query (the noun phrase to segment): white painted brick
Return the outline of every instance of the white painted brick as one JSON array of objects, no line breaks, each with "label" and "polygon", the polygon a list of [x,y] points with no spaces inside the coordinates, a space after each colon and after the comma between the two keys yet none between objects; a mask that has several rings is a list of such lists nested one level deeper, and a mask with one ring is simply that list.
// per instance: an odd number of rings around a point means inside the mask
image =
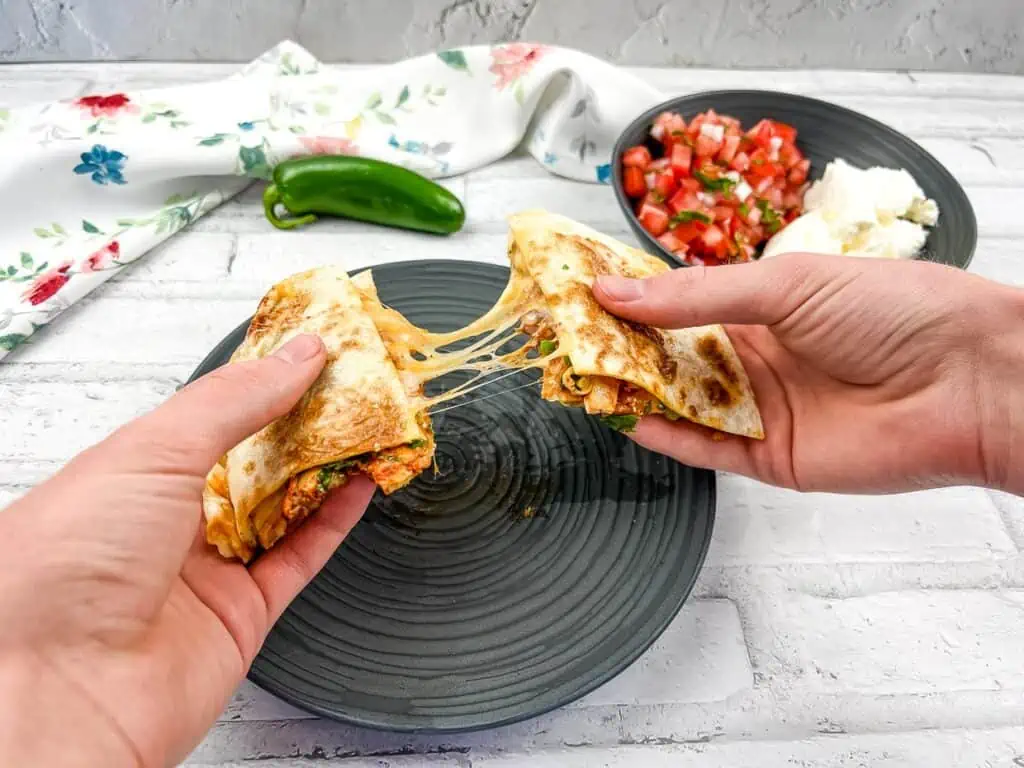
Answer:
[{"label": "white painted brick", "polygon": [[993,558],[1017,553],[994,504],[982,489],[956,488],[890,496],[848,496],[829,494],[801,494],[732,475],[719,475],[719,497],[715,531],[707,562],[712,565],[928,561],[954,562]]},{"label": "white painted brick", "polygon": [[18,403],[18,407],[8,411],[4,418],[4,429],[18,436],[18,441],[0,441],[0,458],[66,460],[76,453],[104,438],[117,427],[160,404],[175,391],[176,382],[172,380],[154,380],[139,382],[86,383],[70,386],[62,382],[46,383],[0,383],[0,401]]},{"label": "white painted brick", "polygon": [[748,89],[755,82],[779,91],[805,94],[827,99],[841,94],[904,97],[925,96],[1024,100],[1024,84],[1019,77],[1011,76],[921,72],[876,72],[845,70],[819,70],[807,71],[779,69],[766,72],[762,70],[685,68],[646,68],[632,67],[628,69],[658,88],[674,93],[726,89]]},{"label": "white painted brick", "polygon": [[1024,688],[1024,645],[1021,641],[1021,628],[1024,624],[1024,590],[939,590],[884,593],[840,600],[793,594],[778,603],[763,619],[773,627],[772,631],[804,661],[804,681],[809,689],[828,693],[913,694],[954,691],[995,691]]},{"label": "white painted brick", "polygon": [[613,190],[609,185],[583,184],[559,178],[550,174],[546,177],[524,178],[511,185],[507,180],[494,178],[469,179],[470,204],[467,210],[467,225],[475,231],[498,232],[507,231],[507,216],[528,208],[543,208],[569,217],[631,242],[636,242],[630,237],[623,237],[629,231],[625,216],[618,206]]},{"label": "white painted brick", "polygon": [[689,602],[653,646],[636,662],[603,686],[570,706],[579,707],[622,704],[626,705],[705,702],[722,700],[752,688],[753,680],[742,629],[735,605],[729,600],[700,600]]},{"label": "white painted brick", "polygon": [[955,138],[925,138],[920,141],[921,146],[934,155],[963,185],[978,186],[997,186],[1024,187],[1024,148],[1019,139],[1010,139],[989,136],[970,140]]},{"label": "white painted brick", "polygon": [[1024,285],[1024,271],[1021,267],[1024,262],[1024,239],[996,238],[980,238],[970,267],[970,271],[991,279],[1011,285]]},{"label": "white painted brick", "polygon": [[507,266],[507,235],[462,232],[446,237],[424,237],[415,233],[391,231],[362,234],[330,233],[310,231],[297,240],[294,234],[275,232],[263,235],[240,235],[229,284],[246,282],[266,287],[295,272],[329,264],[336,264],[351,269],[400,261],[442,259],[485,262]]},{"label": "white painted brick", "polygon": [[1024,499],[1007,493],[991,491],[990,494],[996,507],[1000,512],[1011,537],[1019,549],[1024,550]]},{"label": "white painted brick", "polygon": [[214,282],[227,276],[228,266],[234,247],[234,236],[226,234],[207,234],[186,230],[171,238],[143,256],[117,275],[112,282],[131,282],[140,281],[161,282],[165,281]]},{"label": "white painted brick", "polygon": [[[659,746],[610,746],[601,748],[588,746],[525,750],[512,744],[507,751],[469,749],[464,752],[441,754],[392,755],[331,760],[325,749],[303,758],[262,759],[259,764],[284,768],[318,768],[322,766],[344,766],[348,768],[412,768],[416,766],[471,768],[685,768],[859,768],[916,768],[920,766],[960,768],[1012,768],[1024,761],[1024,727],[1008,727],[988,730],[933,730],[904,733],[819,735],[802,740],[714,740],[701,743],[665,743]],[[243,768],[248,762],[207,762],[186,762],[194,767],[218,765],[222,768]]]},{"label": "white painted brick", "polygon": [[283,701],[246,680],[239,686],[225,710],[217,720],[224,722],[243,720],[254,721],[272,721],[313,718],[310,714]]},{"label": "white painted brick", "polygon": [[974,210],[977,219],[979,235],[983,237],[996,238],[1024,238],[1024,216],[1019,215],[1023,190],[994,187],[966,187],[966,192]]}]

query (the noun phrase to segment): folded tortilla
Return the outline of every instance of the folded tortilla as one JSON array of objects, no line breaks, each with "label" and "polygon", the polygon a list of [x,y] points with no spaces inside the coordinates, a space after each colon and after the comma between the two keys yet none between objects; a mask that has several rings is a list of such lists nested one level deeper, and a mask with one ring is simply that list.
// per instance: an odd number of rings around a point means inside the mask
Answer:
[{"label": "folded tortilla", "polygon": [[658,329],[627,322],[608,313],[591,294],[596,277],[609,274],[644,279],[670,270],[662,261],[568,218],[536,209],[511,216],[509,256],[515,274],[527,274],[543,293],[543,303],[522,326],[539,341],[540,351],[549,359],[544,368],[542,397],[606,416],[610,425],[630,428],[638,417],[653,413],[673,418],[679,417],[722,431],[759,439],[764,437],[761,417],[749,379],[723,327],[711,326],[672,330]]},{"label": "folded tortilla", "polygon": [[320,506],[328,493],[356,472],[365,472],[387,494],[404,486],[433,462],[434,438],[417,385],[402,380],[351,278],[339,267],[326,267],[295,275],[274,286],[261,301],[244,340],[230,360],[235,362],[267,357],[296,335],[313,332],[323,340],[328,354],[326,366],[310,389],[291,411],[228,451],[208,475],[203,497],[207,539],[224,556],[249,561],[258,550],[269,548]]}]

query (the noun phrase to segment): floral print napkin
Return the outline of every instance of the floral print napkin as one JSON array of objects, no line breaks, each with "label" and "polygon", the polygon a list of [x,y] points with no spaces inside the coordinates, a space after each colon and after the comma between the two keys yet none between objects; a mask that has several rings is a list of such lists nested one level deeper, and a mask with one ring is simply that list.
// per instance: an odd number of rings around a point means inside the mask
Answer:
[{"label": "floral print napkin", "polygon": [[119,270],[256,180],[268,178],[277,161],[303,154],[357,154],[403,165],[433,178],[459,174],[501,158],[522,143],[550,172],[581,181],[607,183],[610,178],[609,155],[616,137],[629,121],[662,98],[656,90],[614,66],[573,50],[523,43],[449,50],[365,70],[336,70],[322,65],[303,49],[286,41],[224,81],[130,93],[98,93],[71,100],[0,110],[0,314],[0,359]]}]

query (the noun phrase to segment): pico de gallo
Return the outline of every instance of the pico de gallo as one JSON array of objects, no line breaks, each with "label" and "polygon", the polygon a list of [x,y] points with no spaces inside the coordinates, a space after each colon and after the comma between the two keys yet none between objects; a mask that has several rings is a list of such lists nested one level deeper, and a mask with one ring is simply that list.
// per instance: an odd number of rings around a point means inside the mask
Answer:
[{"label": "pico de gallo", "polygon": [[746,262],[756,258],[760,246],[802,213],[810,163],[796,146],[797,131],[790,125],[764,118],[745,132],[738,119],[707,110],[688,123],[679,113],[663,112],[656,119],[650,131],[651,141],[625,150],[622,160],[623,191],[634,203],[636,215],[643,227],[667,250],[688,264],[707,265]]}]

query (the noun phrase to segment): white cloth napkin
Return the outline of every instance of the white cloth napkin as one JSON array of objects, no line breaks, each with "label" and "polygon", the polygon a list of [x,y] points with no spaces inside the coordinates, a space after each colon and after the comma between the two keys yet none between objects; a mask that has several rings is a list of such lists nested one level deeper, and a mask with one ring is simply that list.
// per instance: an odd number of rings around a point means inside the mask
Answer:
[{"label": "white cloth napkin", "polygon": [[0,359],[82,297],[155,246],[258,179],[267,178],[276,162],[309,153],[358,154],[406,166],[432,178],[456,175],[497,160],[525,141],[528,151],[552,173],[582,181],[608,183],[610,150],[624,125],[662,97],[656,90],[612,65],[573,50],[524,43],[456,49],[362,70],[337,70],[322,65],[296,44],[284,42],[228,79],[211,83],[125,93],[108,93],[0,111]]}]

